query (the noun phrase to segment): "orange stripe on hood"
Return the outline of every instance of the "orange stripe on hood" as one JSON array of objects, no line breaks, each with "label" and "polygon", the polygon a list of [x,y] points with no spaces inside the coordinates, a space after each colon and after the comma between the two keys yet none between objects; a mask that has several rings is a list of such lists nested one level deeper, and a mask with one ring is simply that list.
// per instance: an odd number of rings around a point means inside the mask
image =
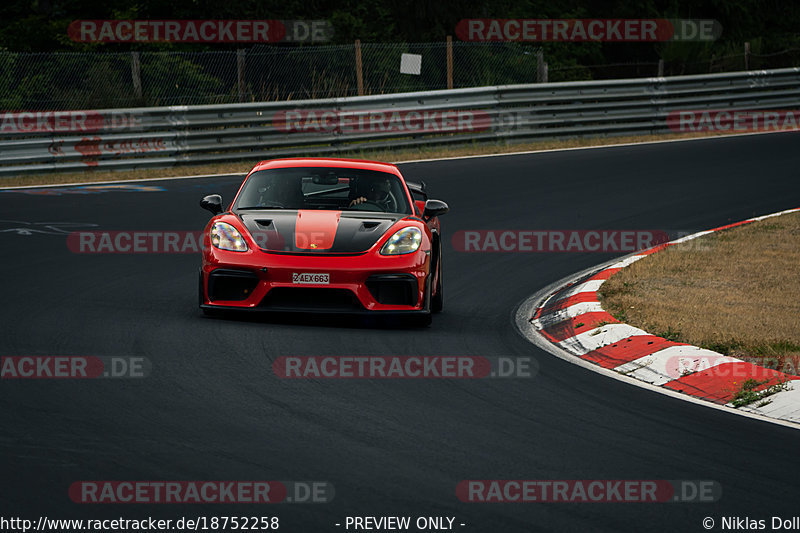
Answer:
[{"label": "orange stripe on hood", "polygon": [[333,211],[299,210],[297,216],[295,228],[295,246],[299,249],[306,249],[321,250],[330,249],[333,245],[340,218],[341,212]]}]

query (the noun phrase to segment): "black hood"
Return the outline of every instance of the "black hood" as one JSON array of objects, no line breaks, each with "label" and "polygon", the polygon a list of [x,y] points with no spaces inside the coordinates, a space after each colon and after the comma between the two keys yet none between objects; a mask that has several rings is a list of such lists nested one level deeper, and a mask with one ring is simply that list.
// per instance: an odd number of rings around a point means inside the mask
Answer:
[{"label": "black hood", "polygon": [[371,212],[270,209],[257,210],[234,211],[262,250],[277,252],[323,254],[337,253],[348,254],[364,252],[373,246],[395,222],[407,215]]}]

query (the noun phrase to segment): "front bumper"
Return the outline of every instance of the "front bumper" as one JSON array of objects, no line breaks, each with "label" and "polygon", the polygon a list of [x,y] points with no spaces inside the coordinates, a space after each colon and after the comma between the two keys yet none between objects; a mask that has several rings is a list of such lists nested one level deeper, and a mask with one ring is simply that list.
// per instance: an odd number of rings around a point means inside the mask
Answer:
[{"label": "front bumper", "polygon": [[[430,255],[427,250],[400,256],[382,256],[368,253],[356,255],[333,256],[314,254],[289,254],[264,252],[259,250],[242,253],[214,250],[212,254],[205,256],[200,275],[200,306],[205,309],[261,311],[279,311],[392,314],[429,313],[428,290],[428,275],[430,271]],[[327,283],[297,283],[293,281],[293,274],[328,274]]]}]

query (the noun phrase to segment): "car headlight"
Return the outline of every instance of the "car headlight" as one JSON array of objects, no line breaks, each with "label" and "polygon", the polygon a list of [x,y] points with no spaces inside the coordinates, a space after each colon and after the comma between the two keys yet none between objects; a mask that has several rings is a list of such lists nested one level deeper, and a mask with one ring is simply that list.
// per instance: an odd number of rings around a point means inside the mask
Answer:
[{"label": "car headlight", "polygon": [[418,250],[422,241],[422,233],[417,227],[406,227],[395,232],[380,250],[381,255],[396,255],[412,253]]},{"label": "car headlight", "polygon": [[211,241],[214,246],[220,249],[239,252],[244,252],[249,249],[240,232],[233,225],[223,222],[215,222],[212,227],[211,232]]}]

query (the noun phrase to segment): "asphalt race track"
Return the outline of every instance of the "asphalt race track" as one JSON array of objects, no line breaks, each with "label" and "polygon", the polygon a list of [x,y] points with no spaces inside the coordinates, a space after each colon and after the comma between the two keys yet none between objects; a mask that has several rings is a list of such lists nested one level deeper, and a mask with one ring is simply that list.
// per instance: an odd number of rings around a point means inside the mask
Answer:
[{"label": "asphalt race track", "polygon": [[[432,197],[448,201],[452,211],[442,219],[447,238],[445,253],[445,311],[425,330],[317,319],[241,320],[206,318],[197,310],[197,254],[81,255],[67,249],[65,233],[20,232],[21,223],[73,223],[72,229],[200,231],[210,215],[197,206],[202,195],[218,192],[230,202],[241,178],[160,181],[163,191],[48,195],[0,192],[1,220],[0,235],[3,298],[0,355],[145,356],[153,365],[147,379],[46,380],[4,380],[0,383],[2,439],[2,516],[65,518],[122,518],[239,515],[278,516],[284,532],[343,531],[346,516],[455,516],[458,530],[469,532],[566,531],[701,531],[704,517],[735,516],[765,519],[798,515],[800,432],[677,400],[597,375],[539,350],[517,333],[512,321],[515,307],[533,292],[565,276],[614,257],[598,253],[458,253],[449,239],[459,229],[655,229],[692,232],[800,205],[800,159],[797,133],[786,133],[600,149],[402,164],[407,179],[425,179]],[[272,372],[272,361],[283,355],[426,355],[533,356],[539,371],[533,379],[435,380],[280,380]],[[79,480],[324,480],[335,486],[335,499],[326,504],[226,505],[75,504],[67,497],[70,484]],[[456,484],[464,479],[615,479],[716,480],[723,495],[716,503],[463,503],[456,498]]]}]

